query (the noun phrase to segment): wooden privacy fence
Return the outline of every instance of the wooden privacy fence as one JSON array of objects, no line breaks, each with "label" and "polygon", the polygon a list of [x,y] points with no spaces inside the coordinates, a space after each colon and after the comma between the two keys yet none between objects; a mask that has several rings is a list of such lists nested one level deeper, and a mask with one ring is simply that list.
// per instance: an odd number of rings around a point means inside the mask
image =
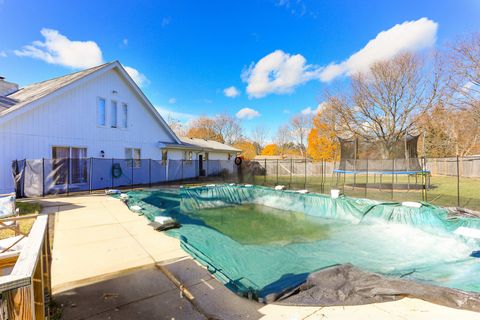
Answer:
[{"label": "wooden privacy fence", "polygon": [[27,216],[14,217],[0,220],[2,223],[34,218],[35,221],[19,252],[5,252],[0,255],[0,269],[2,273],[0,277],[0,290],[2,298],[0,319],[16,320],[45,319],[49,319],[49,305],[51,293],[50,268],[51,264],[51,256],[48,229],[48,215],[29,215]]},{"label": "wooden privacy fence", "polygon": [[474,156],[470,157],[460,157],[457,159],[456,157],[444,158],[427,158],[427,168],[431,173],[432,175],[447,176],[457,176],[469,178],[480,178],[480,156]]}]

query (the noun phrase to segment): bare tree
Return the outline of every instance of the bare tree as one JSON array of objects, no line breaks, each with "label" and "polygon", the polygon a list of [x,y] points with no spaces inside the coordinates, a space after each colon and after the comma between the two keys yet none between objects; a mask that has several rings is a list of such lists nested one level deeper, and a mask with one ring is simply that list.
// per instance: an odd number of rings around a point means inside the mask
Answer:
[{"label": "bare tree", "polygon": [[292,117],[290,121],[291,135],[293,139],[301,153],[302,157],[305,157],[306,153],[306,149],[307,139],[309,133],[312,127],[312,117],[307,114],[299,114],[299,115]]},{"label": "bare tree", "polygon": [[451,104],[461,108],[471,108],[479,121],[480,119],[480,38],[480,33],[475,33],[458,41],[452,46],[448,56],[450,78],[448,83],[450,91],[448,97]]},{"label": "bare tree", "polygon": [[444,64],[447,66],[448,74],[447,85],[442,96],[442,100],[423,122],[430,140],[426,145],[431,153],[446,156],[456,155],[464,156],[476,150],[480,141],[480,32],[463,38],[449,47]]},{"label": "bare tree", "polygon": [[258,155],[265,146],[266,140],[267,139],[268,131],[264,126],[260,124],[255,127],[251,132],[251,138],[252,142],[256,145],[257,151]]},{"label": "bare tree", "polygon": [[351,93],[334,96],[327,93],[328,103],[338,115],[337,130],[362,137],[369,140],[374,139],[383,145],[385,152],[384,157],[391,157],[396,143],[404,138],[406,134],[415,129],[417,119],[431,109],[435,104],[440,92],[439,88],[441,81],[441,71],[436,65],[432,66],[425,64],[423,60],[410,53],[404,53],[389,60],[377,62],[371,65],[368,73],[359,73],[352,76],[351,83]]},{"label": "bare tree", "polygon": [[236,142],[241,140],[243,135],[242,132],[242,128],[238,119],[227,114],[222,114],[214,117],[214,128],[218,135],[223,137],[225,143],[229,144],[233,144]]},{"label": "bare tree", "polygon": [[288,145],[291,141],[291,134],[290,129],[288,125],[281,125],[277,130],[277,132],[275,138],[275,142],[277,145],[279,149],[281,156],[284,156],[288,148]]},{"label": "bare tree", "polygon": [[186,129],[182,123],[177,119],[172,116],[173,115],[169,113],[167,116],[166,121],[168,125],[174,132],[177,136],[181,137],[186,135]]}]

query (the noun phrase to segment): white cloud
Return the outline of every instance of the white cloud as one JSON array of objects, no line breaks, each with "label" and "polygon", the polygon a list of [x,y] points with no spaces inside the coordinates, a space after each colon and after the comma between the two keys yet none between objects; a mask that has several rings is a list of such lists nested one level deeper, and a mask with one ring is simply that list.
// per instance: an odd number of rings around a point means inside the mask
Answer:
[{"label": "white cloud", "polygon": [[260,98],[272,93],[281,94],[292,93],[296,87],[308,81],[316,79],[324,82],[328,82],[339,76],[368,71],[369,66],[376,61],[391,58],[400,53],[408,51],[416,51],[430,47],[435,44],[438,24],[426,18],[422,18],[415,21],[408,21],[398,24],[387,30],[379,33],[361,49],[342,62],[338,63],[331,63],[325,67],[308,64],[305,58],[300,54],[292,55],[279,50],[274,51],[261,59],[242,72],[242,80],[247,83],[247,91],[249,97]]},{"label": "white cloud", "polygon": [[238,89],[234,86],[230,86],[230,87],[224,89],[223,91],[225,96],[228,97],[234,98],[240,95],[240,93]]},{"label": "white cloud", "polygon": [[[20,50],[15,50],[14,53],[18,56],[25,56],[41,60],[51,64],[59,65],[77,69],[83,69],[99,65],[103,63],[102,52],[99,46],[93,41],[73,41],[61,34],[56,30],[44,28],[40,31],[44,38],[44,42],[37,40],[30,45],[26,45]],[[147,77],[136,69],[128,66],[124,66],[125,70],[140,87],[150,83]],[[128,39],[123,39],[124,44],[128,43]]]},{"label": "white cloud", "polygon": [[122,41],[123,45],[126,46],[128,45],[128,38],[124,38]]},{"label": "white cloud", "polygon": [[318,104],[317,108],[313,109],[310,107],[308,107],[302,110],[301,113],[305,115],[315,115],[322,111],[325,107],[325,103],[323,102]]},{"label": "white cloud", "polygon": [[378,33],[376,37],[368,42],[363,48],[352,55],[346,60],[338,64],[333,63],[327,66],[321,74],[320,80],[327,82],[341,75],[350,75],[359,72],[367,72],[370,65],[377,61],[391,58],[400,53],[408,51],[416,51],[430,47],[435,44],[438,25],[437,23],[426,18],[422,18],[415,21],[407,21],[401,24],[398,24],[388,30]]},{"label": "white cloud", "polygon": [[137,84],[140,87],[147,85],[151,82],[149,80],[144,74],[140,73],[137,69],[127,66],[124,66],[124,68],[130,76]]},{"label": "white cloud", "polygon": [[0,57],[4,58],[7,57],[7,53],[4,51],[0,51]]},{"label": "white cloud", "polygon": [[306,60],[301,54],[291,55],[280,50],[276,50],[263,58],[242,73],[243,80],[248,83],[247,88],[247,92],[250,97],[260,98],[274,92],[278,94],[290,93],[294,91],[295,87],[314,78],[318,77],[320,69],[315,66],[306,64]]},{"label": "white cloud", "polygon": [[171,104],[175,104],[177,102],[176,98],[173,97],[171,98],[167,101]]},{"label": "white cloud", "polygon": [[102,53],[98,45],[93,41],[73,41],[61,34],[56,30],[44,28],[40,31],[44,38],[43,42],[38,40],[29,45],[24,46],[21,50],[15,50],[14,53],[18,56],[26,56],[41,60],[51,64],[55,64],[75,68],[86,68],[101,64],[103,62]]},{"label": "white cloud", "polygon": [[247,119],[249,120],[254,118],[260,116],[260,113],[257,111],[253,109],[249,108],[243,108],[236,113],[236,117],[240,119]]}]

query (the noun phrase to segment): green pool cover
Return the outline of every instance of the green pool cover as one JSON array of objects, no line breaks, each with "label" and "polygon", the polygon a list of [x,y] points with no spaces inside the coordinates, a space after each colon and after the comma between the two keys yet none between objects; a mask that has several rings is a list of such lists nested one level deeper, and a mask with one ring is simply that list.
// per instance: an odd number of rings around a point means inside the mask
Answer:
[{"label": "green pool cover", "polygon": [[350,263],[366,271],[436,285],[480,293],[480,260],[469,255],[480,248],[477,240],[466,238],[453,233],[458,227],[480,228],[480,219],[456,217],[449,217],[446,210],[425,203],[419,208],[406,207],[396,203],[387,203],[370,200],[342,197],[335,199],[320,194],[302,194],[291,191],[279,191],[264,187],[250,186],[221,185],[204,187],[182,188],[178,191],[170,190],[145,190],[128,192],[130,206],[139,205],[146,217],[152,220],[158,215],[171,216],[182,224],[181,228],[168,231],[169,234],[180,239],[183,248],[206,267],[218,279],[236,293],[263,301],[269,296],[280,294],[303,283],[312,272],[334,265]]}]

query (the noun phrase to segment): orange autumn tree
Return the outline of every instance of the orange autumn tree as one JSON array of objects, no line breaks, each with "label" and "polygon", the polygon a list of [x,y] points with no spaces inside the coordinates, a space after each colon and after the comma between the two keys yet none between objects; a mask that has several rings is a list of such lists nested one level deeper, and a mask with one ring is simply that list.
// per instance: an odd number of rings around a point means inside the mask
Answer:
[{"label": "orange autumn tree", "polygon": [[237,142],[233,144],[233,147],[237,148],[241,150],[242,150],[241,155],[244,159],[249,160],[255,158],[256,154],[256,146],[251,142],[246,140],[242,140]]},{"label": "orange autumn tree", "polygon": [[262,155],[267,156],[271,156],[278,155],[279,153],[279,149],[277,145],[275,144],[268,144],[262,149],[261,154]]},{"label": "orange autumn tree", "polygon": [[310,131],[308,135],[307,142],[307,154],[314,160],[323,160],[330,161],[336,159],[338,154],[339,146],[336,137],[335,131],[331,124],[324,120],[320,111],[313,119],[313,127]]}]

